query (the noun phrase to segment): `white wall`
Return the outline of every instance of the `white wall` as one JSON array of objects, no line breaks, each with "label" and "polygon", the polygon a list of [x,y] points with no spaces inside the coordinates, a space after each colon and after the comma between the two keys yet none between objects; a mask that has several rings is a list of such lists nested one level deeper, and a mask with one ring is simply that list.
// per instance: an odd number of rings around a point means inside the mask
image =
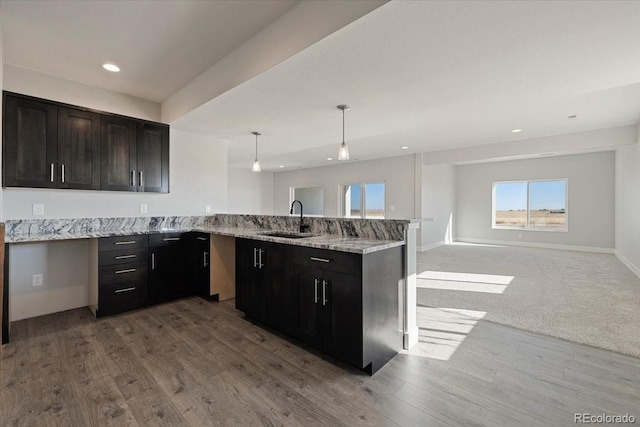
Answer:
[{"label": "white wall", "polygon": [[[614,249],[614,151],[605,152],[488,163],[456,166],[456,218],[454,230],[456,240],[496,242],[507,242],[515,244],[575,246],[596,250],[601,249],[610,250]],[[492,183],[496,181],[535,179],[557,179],[568,178],[568,232],[551,232],[516,230],[492,230]],[[518,238],[518,233],[522,233],[522,238]]]},{"label": "white wall", "polygon": [[245,169],[233,168],[228,168],[228,213],[270,215],[274,215],[274,192],[275,174],[271,172],[267,172],[253,173],[249,167]]},{"label": "white wall", "polygon": [[615,227],[616,255],[640,278],[640,123],[637,128],[638,134],[638,144],[617,148],[615,157],[616,165],[615,181],[616,189],[615,196],[616,200],[615,205]]},{"label": "white wall", "polygon": [[161,109],[160,104],[150,101],[103,89],[64,79],[7,64],[4,64],[4,90],[94,109],[158,122],[161,120]]},{"label": "white wall", "polygon": [[290,187],[309,187],[322,186],[324,190],[324,217],[339,217],[339,185],[384,181],[386,184],[385,205],[386,219],[407,219],[414,218],[415,212],[414,200],[415,172],[414,156],[410,155],[369,161],[351,161],[330,166],[275,173],[275,215],[288,215],[290,207],[289,192]]},{"label": "white wall", "polygon": [[425,250],[446,243],[451,243],[453,234],[455,199],[455,166],[448,164],[422,165],[422,171],[421,194],[422,204],[421,219],[422,217],[421,230],[420,249]]}]

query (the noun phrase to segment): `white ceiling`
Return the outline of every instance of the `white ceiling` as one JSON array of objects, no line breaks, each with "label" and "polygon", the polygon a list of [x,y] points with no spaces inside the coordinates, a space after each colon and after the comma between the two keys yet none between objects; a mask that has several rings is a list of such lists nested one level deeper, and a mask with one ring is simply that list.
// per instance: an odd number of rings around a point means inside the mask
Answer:
[{"label": "white ceiling", "polygon": [[[300,0],[186,1],[151,1],[147,0],[125,1],[42,1],[2,1],[0,10],[3,30],[3,59],[5,63],[157,102],[161,102],[199,75],[297,4]],[[122,72],[115,74],[105,72],[99,66],[107,61],[120,65]]]},{"label": "white ceiling", "polygon": [[[353,107],[346,114],[346,135],[352,158],[366,159],[515,140],[633,124],[640,121],[640,2],[506,2],[392,2],[379,8],[282,63],[227,92],[172,123],[175,128],[229,139],[229,165],[250,168],[254,153],[254,129],[261,132],[259,152],[263,169],[279,170],[330,164],[326,157],[336,157],[341,136],[341,112],[334,107],[343,102]],[[510,133],[515,127],[524,129],[519,134]],[[567,119],[568,114],[578,114],[576,119]]]},{"label": "white ceiling", "polygon": [[[550,1],[391,1],[263,73],[230,90],[170,124],[175,128],[229,140],[229,165],[249,169],[254,156],[254,130],[260,131],[260,159],[266,171],[326,165],[329,155],[335,159],[341,137],[341,112],[334,107],[345,102],[353,107],[346,114],[346,135],[353,159],[361,160],[635,124],[640,120],[640,1]],[[0,1],[3,38],[3,58],[6,63],[158,102],[163,101],[300,2],[290,1]],[[98,68],[106,60],[122,65],[122,73],[112,75]],[[577,119],[567,120],[568,114],[578,114]],[[514,128],[523,128],[522,133],[510,133]]]}]

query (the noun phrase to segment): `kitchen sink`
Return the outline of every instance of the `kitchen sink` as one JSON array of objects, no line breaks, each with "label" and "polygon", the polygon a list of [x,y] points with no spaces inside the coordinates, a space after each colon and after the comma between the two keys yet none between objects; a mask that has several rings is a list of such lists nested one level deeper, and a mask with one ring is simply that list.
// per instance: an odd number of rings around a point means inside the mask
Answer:
[{"label": "kitchen sink", "polygon": [[273,237],[287,238],[292,239],[299,239],[312,237],[316,236],[315,234],[284,231],[271,231],[267,232],[262,232],[258,234]]}]

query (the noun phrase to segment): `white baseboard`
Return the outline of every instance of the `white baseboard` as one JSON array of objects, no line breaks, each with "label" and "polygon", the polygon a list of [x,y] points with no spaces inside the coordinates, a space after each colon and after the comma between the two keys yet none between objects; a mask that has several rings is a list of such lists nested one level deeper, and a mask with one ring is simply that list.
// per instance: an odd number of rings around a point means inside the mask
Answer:
[{"label": "white baseboard", "polygon": [[419,328],[416,326],[410,330],[403,335],[403,349],[407,350],[411,349],[414,345],[418,343],[419,339]]},{"label": "white baseboard", "polygon": [[428,251],[429,250],[442,246],[446,244],[445,241],[440,241],[442,242],[439,242],[423,246],[416,247],[418,248],[416,249],[420,252]]},{"label": "white baseboard", "polygon": [[615,256],[630,270],[637,276],[640,278],[640,268],[634,264],[623,255],[617,250],[615,250]]},{"label": "white baseboard", "polygon": [[505,241],[459,237],[455,239],[455,242],[460,242],[495,245],[512,246],[528,247],[552,249],[577,251],[586,252],[604,253],[613,254],[614,252],[614,248],[593,247],[587,246],[571,245],[553,244],[529,242]]}]

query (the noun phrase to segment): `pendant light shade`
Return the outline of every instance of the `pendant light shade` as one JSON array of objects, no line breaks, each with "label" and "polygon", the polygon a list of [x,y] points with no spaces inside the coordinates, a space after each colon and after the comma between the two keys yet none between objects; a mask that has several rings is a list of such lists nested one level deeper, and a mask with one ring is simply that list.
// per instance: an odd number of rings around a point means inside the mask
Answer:
[{"label": "pendant light shade", "polygon": [[254,134],[256,138],[255,147],[255,159],[253,163],[252,170],[254,172],[261,172],[261,167],[260,163],[258,159],[258,136],[261,135],[259,132],[254,132],[251,133]]},{"label": "pendant light shade", "polygon": [[350,109],[349,105],[346,105],[342,104],[337,106],[338,109],[342,110],[343,120],[343,139],[339,149],[338,158],[338,160],[349,160],[350,156],[349,153],[349,149],[345,142],[345,121],[344,114],[345,110]]}]

